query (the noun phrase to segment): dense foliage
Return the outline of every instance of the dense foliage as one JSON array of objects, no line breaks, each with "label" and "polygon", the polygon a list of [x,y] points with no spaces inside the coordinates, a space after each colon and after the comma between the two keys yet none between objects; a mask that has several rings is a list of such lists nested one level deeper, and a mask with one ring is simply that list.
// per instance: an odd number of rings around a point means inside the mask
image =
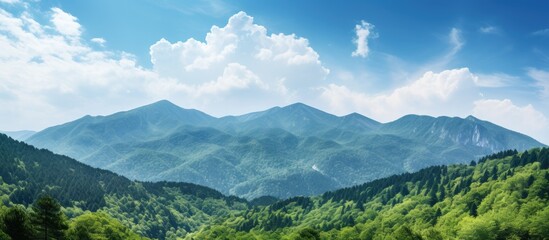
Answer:
[{"label": "dense foliage", "polygon": [[188,239],[382,239],[548,239],[549,232],[549,148],[531,150],[521,153],[514,151],[505,151],[473,161],[468,165],[436,166],[427,168],[415,173],[407,173],[378,180],[357,186],[326,193],[316,197],[296,197],[281,201],[266,207],[256,207],[226,220],[222,223],[204,227],[198,232],[187,236]]},{"label": "dense foliage", "polygon": [[58,202],[50,196],[46,195],[39,197],[30,211],[20,205],[16,205],[12,207],[2,207],[0,210],[0,239],[24,240],[31,239],[58,239],[81,240],[121,240],[125,239],[134,240],[145,239],[134,233],[120,223],[103,212],[87,212],[75,218],[70,220],[70,226]]},{"label": "dense foliage", "polygon": [[152,183],[131,181],[110,172],[89,167],[69,158],[35,148],[0,134],[0,239],[25,239],[47,236],[51,239],[141,239],[145,237],[163,239],[547,239],[549,229],[549,148],[533,149],[520,153],[515,150],[496,153],[471,162],[467,165],[433,166],[414,173],[405,173],[312,197],[294,197],[282,200],[271,197],[263,197],[249,203],[237,197],[226,197],[214,190],[191,184],[167,182]]},{"label": "dense foliage", "polygon": [[59,201],[65,215],[71,219],[78,218],[87,211],[99,211],[114,218],[137,234],[153,238],[170,238],[181,237],[206,223],[222,217],[226,217],[237,211],[247,209],[248,204],[245,200],[234,197],[226,197],[215,190],[193,184],[183,183],[161,182],[155,183],[131,181],[111,172],[90,167],[67,157],[54,154],[46,150],[39,150],[26,144],[13,140],[0,133],[0,205],[11,206],[18,204],[25,206],[30,206],[42,195],[47,194]]},{"label": "dense foliage", "polygon": [[416,171],[429,166],[459,163],[506,149],[524,150],[544,145],[529,137],[472,117],[458,118],[409,115],[390,123],[383,124],[356,113],[339,117],[299,103],[244,115],[216,118],[195,110],[183,109],[167,101],[161,101],[153,104],[107,116],[86,117],[36,133],[26,141],[33,145],[66,155],[92,166],[110,170],[130,178],[145,181],[166,181],[189,182],[213,188],[227,195],[234,195],[251,199],[266,195],[282,198],[317,195],[327,191],[355,185],[399,173]]}]

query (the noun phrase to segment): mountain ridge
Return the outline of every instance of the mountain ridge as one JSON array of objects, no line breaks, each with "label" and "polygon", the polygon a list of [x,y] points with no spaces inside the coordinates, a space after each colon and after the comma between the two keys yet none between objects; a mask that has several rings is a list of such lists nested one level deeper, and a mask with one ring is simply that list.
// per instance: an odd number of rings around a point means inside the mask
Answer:
[{"label": "mountain ridge", "polygon": [[[389,123],[380,123],[357,113],[340,116],[336,116],[306,105],[298,103],[243,115],[217,118],[193,109],[184,109],[164,100],[135,109],[99,117],[86,117],[61,125],[52,127],[33,135],[27,142],[74,158],[92,166],[115,171],[132,179],[147,181],[184,181],[208,186],[227,194],[250,198],[268,195],[284,198],[300,195],[311,195],[372,180],[392,174],[415,171],[428,166],[456,163],[506,149],[523,150],[544,145],[529,137],[480,120],[412,115],[408,115]],[[297,184],[302,187],[288,189],[289,184]]]},{"label": "mountain ridge", "polygon": [[0,131],[0,132],[9,136],[16,140],[23,141],[27,139],[37,132],[36,131],[28,130],[21,130],[17,131]]}]

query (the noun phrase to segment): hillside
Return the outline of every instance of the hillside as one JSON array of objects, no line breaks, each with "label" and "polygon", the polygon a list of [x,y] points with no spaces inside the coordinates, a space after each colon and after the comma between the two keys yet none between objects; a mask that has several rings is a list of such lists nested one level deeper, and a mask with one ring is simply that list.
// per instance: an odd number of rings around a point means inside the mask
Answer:
[{"label": "hillside", "polygon": [[6,134],[7,135],[16,140],[23,141],[24,141],[29,138],[37,132],[34,131],[26,130],[23,130],[19,131],[0,131],[0,133]]},{"label": "hillside", "polygon": [[0,200],[0,217],[15,208],[14,204],[28,205],[44,194],[48,194],[59,200],[70,222],[69,234],[79,229],[73,226],[81,226],[80,230],[86,232],[100,232],[122,236],[127,239],[139,239],[138,234],[146,237],[164,239],[412,239],[546,239],[549,233],[549,148],[533,149],[520,153],[510,149],[471,162],[467,165],[433,166],[416,172],[397,175],[311,197],[295,197],[280,201],[270,197],[257,199],[254,206],[239,198],[224,196],[215,190],[193,184],[166,182],[154,183],[136,182],[107,171],[90,167],[64,156],[54,154],[47,150],[40,150],[0,134]]},{"label": "hillside", "polygon": [[166,181],[189,182],[211,187],[227,195],[235,195],[251,199],[265,195],[283,198],[302,195],[316,195],[327,191],[359,184],[395,174],[416,171],[428,166],[466,162],[494,152],[510,149],[524,150],[544,145],[527,136],[472,117],[464,118],[434,117],[410,115],[389,123],[383,124],[356,113],[339,117],[300,103],[239,116],[216,118],[196,110],[181,108],[167,101],[161,101],[143,107],[107,116],[85,117],[62,125],[51,127],[33,135],[27,142],[38,147],[45,148],[57,153],[69,156],[92,166],[113,171],[129,178],[144,181]]},{"label": "hillside", "polygon": [[198,232],[189,235],[186,239],[383,239],[546,239],[549,235],[549,165],[549,148],[531,150],[521,153],[514,151],[504,151],[472,162],[468,165],[434,166],[416,172],[396,175],[364,184],[327,193],[313,197],[296,197],[275,203],[266,207],[256,207],[226,220],[222,223],[204,227]]},{"label": "hillside", "polygon": [[247,201],[234,197],[227,197],[215,190],[193,184],[185,183],[160,182],[156,183],[144,182],[136,182],[108,171],[90,167],[68,157],[54,154],[47,150],[40,150],[21,142],[16,141],[0,133],[0,197],[3,205],[21,204],[26,205],[32,204],[40,195],[48,194],[58,200],[64,208],[65,213],[72,219],[85,213],[84,211],[102,212],[112,216],[134,232],[147,237],[163,239],[169,236],[183,236],[188,232],[194,231],[203,224],[217,218],[228,216],[234,211],[247,209]]}]

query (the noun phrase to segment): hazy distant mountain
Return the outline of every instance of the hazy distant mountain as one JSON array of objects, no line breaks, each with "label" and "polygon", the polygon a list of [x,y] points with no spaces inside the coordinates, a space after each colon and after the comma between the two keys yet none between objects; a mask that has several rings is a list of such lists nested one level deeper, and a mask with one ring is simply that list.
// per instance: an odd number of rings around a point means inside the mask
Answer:
[{"label": "hazy distant mountain", "polygon": [[57,153],[67,155],[93,166],[111,170],[134,179],[153,181],[165,180],[190,182],[208,186],[225,193],[251,198],[266,195],[281,197],[316,194],[342,187],[349,186],[398,173],[417,170],[427,166],[455,163],[463,163],[487,154],[507,149],[522,150],[544,145],[529,137],[472,117],[465,118],[433,117],[410,115],[389,123],[383,124],[356,113],[341,118],[300,103],[239,116],[216,118],[199,111],[181,108],[167,101],[161,101],[140,108],[107,116],[92,117],[88,116],[65,124],[49,128],[32,136],[26,141],[36,146],[47,148]]},{"label": "hazy distant mountain", "polygon": [[22,130],[20,131],[0,131],[0,133],[6,134],[7,135],[16,140],[23,141],[27,139],[37,132],[35,131],[26,130]]}]

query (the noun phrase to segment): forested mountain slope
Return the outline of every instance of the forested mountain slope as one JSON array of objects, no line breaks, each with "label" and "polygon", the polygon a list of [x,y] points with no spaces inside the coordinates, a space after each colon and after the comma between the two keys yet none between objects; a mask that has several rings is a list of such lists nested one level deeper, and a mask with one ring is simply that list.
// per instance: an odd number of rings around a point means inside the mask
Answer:
[{"label": "forested mountain slope", "polygon": [[[30,204],[43,194],[48,194],[59,200],[64,207],[65,214],[71,219],[69,231],[77,231],[72,226],[79,225],[97,231],[99,225],[91,223],[96,222],[115,227],[117,233],[136,239],[128,230],[147,237],[163,239],[185,238],[190,239],[546,239],[549,233],[549,148],[533,149],[521,153],[509,150],[473,161],[467,165],[433,166],[416,172],[397,175],[311,197],[296,197],[276,202],[266,206],[252,206],[244,200],[233,197],[226,197],[214,190],[192,184],[163,182],[157,183],[134,182],[107,171],[89,167],[67,157],[53,154],[47,150],[40,150],[0,134],[0,198],[3,204],[0,208],[0,216],[7,214],[17,204]],[[263,198],[257,200],[267,204],[273,202],[273,198]]]},{"label": "forested mountain slope", "polygon": [[65,209],[65,213],[71,218],[82,215],[86,210],[104,212],[118,220],[133,231],[144,236],[163,239],[169,236],[183,236],[188,232],[194,231],[203,224],[216,218],[228,216],[234,211],[247,209],[248,203],[244,200],[234,197],[227,197],[215,190],[194,184],[184,183],[162,182],[153,183],[145,182],[136,182],[108,171],[90,167],[68,157],[54,154],[47,150],[40,150],[21,142],[16,141],[0,133],[0,198],[3,205],[10,206],[16,204],[31,205],[40,195],[47,194],[58,200]]},{"label": "forested mountain slope", "polygon": [[227,195],[236,195],[250,199],[266,195],[284,198],[301,195],[316,195],[327,191],[359,184],[395,174],[415,171],[428,166],[467,162],[485,155],[508,149],[524,150],[544,145],[529,137],[472,117],[458,118],[409,115],[390,123],[383,124],[356,113],[339,117],[300,103],[239,116],[216,118],[196,110],[181,108],[167,101],[161,101],[143,107],[107,116],[86,117],[61,125],[52,127],[35,134],[27,140],[30,144],[69,156],[89,165],[113,171],[129,178],[144,181],[166,181],[189,182],[213,188]]},{"label": "forested mountain slope", "polygon": [[377,180],[364,184],[327,193],[314,197],[294,197],[263,208],[257,207],[246,211],[221,223],[205,227],[200,232],[189,235],[186,239],[383,239],[548,239],[549,232],[549,148],[531,150],[521,153],[510,151],[501,152],[481,159],[468,165],[434,166],[412,173],[407,173]]}]

